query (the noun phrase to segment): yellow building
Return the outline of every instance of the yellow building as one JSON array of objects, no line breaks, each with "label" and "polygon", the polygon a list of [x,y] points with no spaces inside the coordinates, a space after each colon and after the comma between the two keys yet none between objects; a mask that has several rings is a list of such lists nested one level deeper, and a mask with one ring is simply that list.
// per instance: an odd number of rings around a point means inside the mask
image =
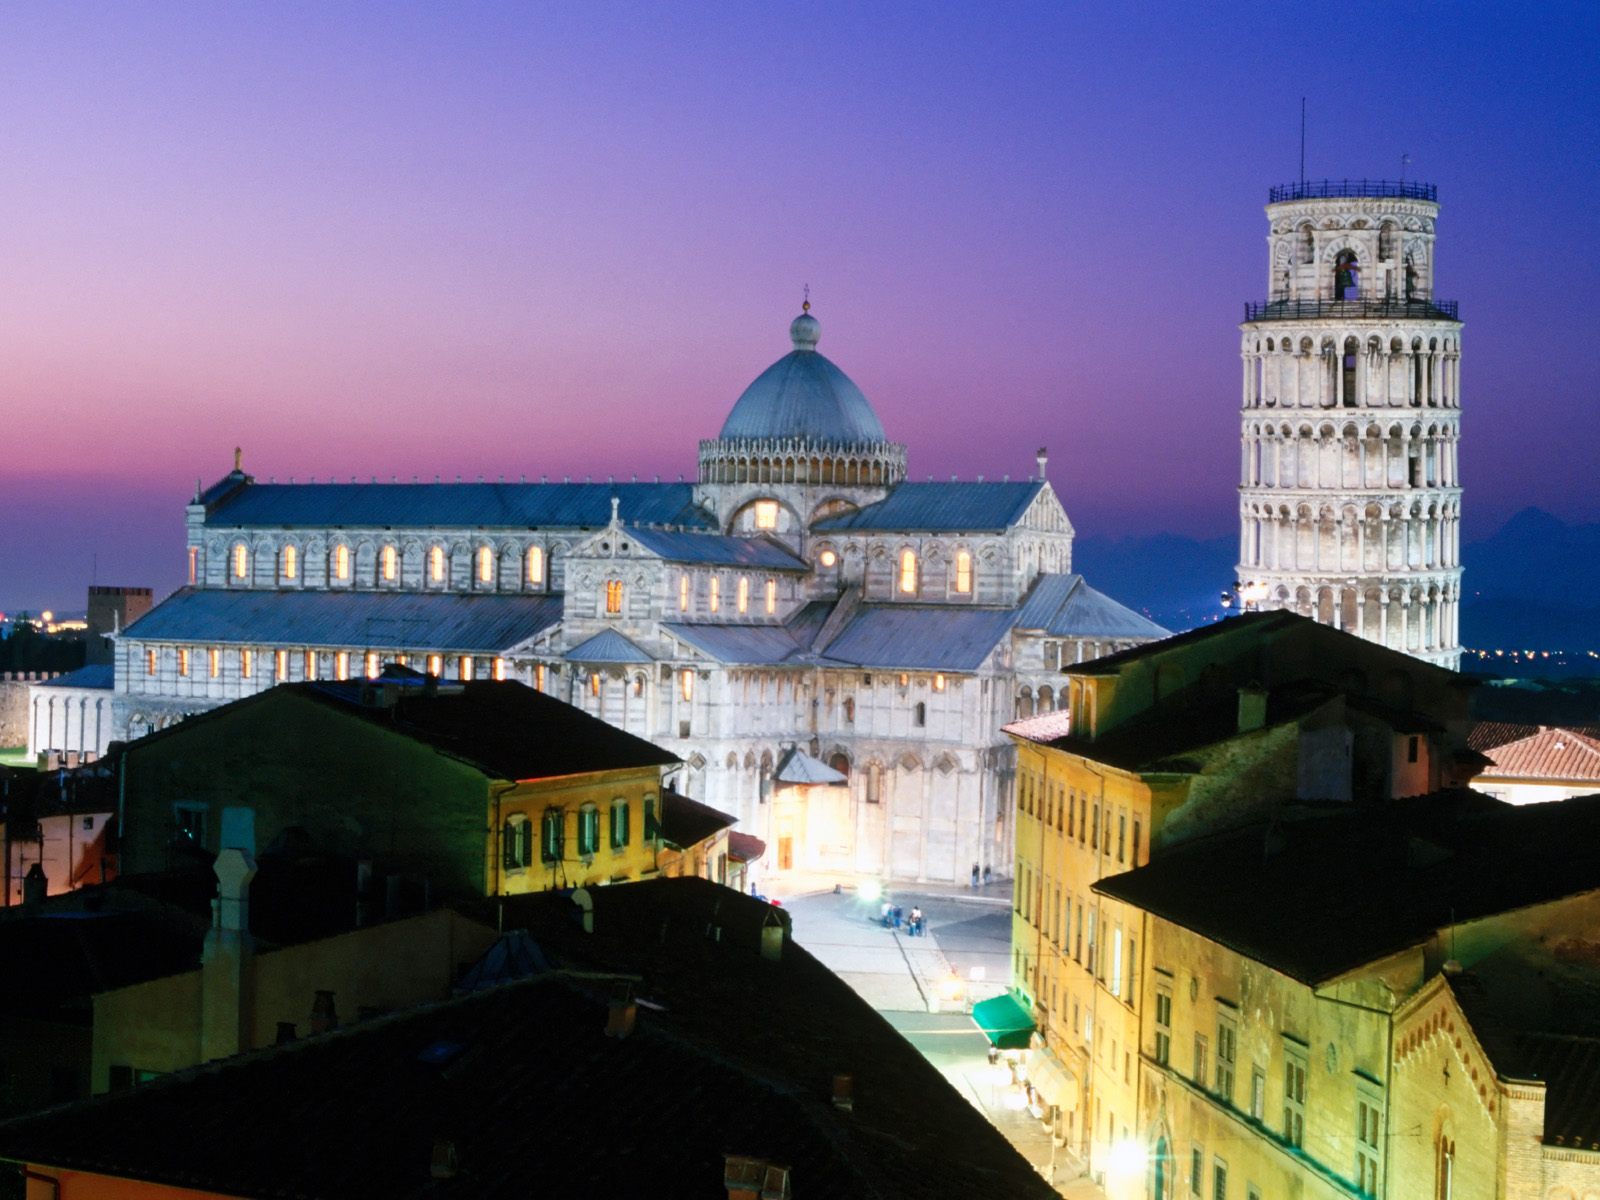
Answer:
[{"label": "yellow building", "polygon": [[[1143,986],[1138,1135],[1118,1158],[1126,1194],[1230,1200],[1354,1197],[1445,1200],[1573,1200],[1600,1186],[1600,1119],[1593,1101],[1600,1076],[1600,797],[1517,809],[1464,790],[1380,804],[1310,804],[1287,807],[1271,821],[1173,847],[1141,869],[1103,880],[1095,890],[1147,914],[1149,940]],[[1542,976],[1529,968],[1530,956],[1546,961]]]},{"label": "yellow building", "polygon": [[1061,1137],[1115,1196],[1138,1194],[1132,1182],[1116,1174],[1117,1149],[1138,1136],[1138,1047],[1148,1019],[1142,982],[1150,939],[1145,915],[1096,890],[1097,882],[1134,869],[1189,839],[1258,820],[1295,799],[1372,800],[1426,791],[1463,779],[1481,760],[1466,749],[1467,685],[1462,677],[1287,612],[1252,614],[1064,670],[1067,708],[1007,726],[1017,748],[1017,829],[1013,932],[1013,983],[1032,1011],[1037,1033],[1026,1067],[1030,1083]]}]

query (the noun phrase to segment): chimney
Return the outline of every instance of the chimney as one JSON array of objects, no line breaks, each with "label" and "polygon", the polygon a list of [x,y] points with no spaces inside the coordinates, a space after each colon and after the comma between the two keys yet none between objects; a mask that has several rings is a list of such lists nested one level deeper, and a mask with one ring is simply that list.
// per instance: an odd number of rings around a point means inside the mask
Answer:
[{"label": "chimney", "polygon": [[832,1077],[832,1104],[835,1109],[846,1112],[853,1111],[853,1076],[846,1074],[837,1074]]},{"label": "chimney", "polygon": [[335,994],[332,990],[316,990],[309,1020],[311,1033],[316,1034],[328,1032],[338,1027],[338,1016],[334,1000]]},{"label": "chimney", "polygon": [[236,845],[221,850],[212,866],[217,878],[218,894],[213,903],[213,925],[203,941],[201,968],[201,1053],[204,1061],[231,1056],[252,1048],[248,1039],[251,941],[249,931],[248,890],[257,870],[253,856]]},{"label": "chimney", "polygon": [[48,881],[40,862],[35,862],[28,870],[23,881],[23,907],[33,908],[39,906],[48,895]]},{"label": "chimney", "polygon": [[605,1037],[623,1039],[627,1037],[633,1032],[636,1023],[637,1005],[630,999],[614,999],[609,1002],[605,1030]]},{"label": "chimney", "polygon": [[1244,733],[1263,728],[1266,722],[1267,700],[1267,690],[1258,684],[1251,684],[1238,688],[1238,733]]},{"label": "chimney", "polygon": [[1047,447],[1040,447],[1036,453],[1036,459],[1038,467],[1038,479],[1043,482],[1046,478],[1046,471],[1048,459]]}]

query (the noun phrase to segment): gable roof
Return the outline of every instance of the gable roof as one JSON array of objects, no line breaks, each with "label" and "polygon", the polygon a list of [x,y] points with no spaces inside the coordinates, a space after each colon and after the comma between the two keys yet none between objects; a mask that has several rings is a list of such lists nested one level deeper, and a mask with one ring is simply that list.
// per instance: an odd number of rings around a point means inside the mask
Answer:
[{"label": "gable roof", "polygon": [[495,653],[508,650],[555,626],[563,616],[561,595],[463,594],[438,592],[218,589],[184,587],[129,626],[122,635],[127,640],[242,645],[282,644],[342,648],[428,648],[444,652]]},{"label": "gable roof", "polygon": [[111,690],[114,685],[114,664],[91,664],[41,682],[35,686],[54,688],[102,689]]},{"label": "gable roof", "polygon": [[614,630],[606,629],[587,639],[563,654],[568,661],[583,663],[648,664],[655,660],[628,638]]},{"label": "gable roof", "polygon": [[1094,889],[1183,927],[1312,986],[1426,941],[1441,928],[1600,889],[1600,796],[1516,808],[1463,789],[1379,804],[1337,804],[1289,809],[1275,826],[1259,825],[1169,847],[1144,867],[1100,881]]},{"label": "gable roof", "polygon": [[1170,637],[1170,631],[1089,586],[1080,574],[1045,574],[1038,579],[1019,610],[1015,624],[1017,628],[1043,631],[1046,636],[1112,639],[1160,639]]},{"label": "gable roof", "polygon": [[1019,522],[1045,484],[1037,480],[1018,482],[905,482],[896,486],[883,500],[852,512],[815,522],[812,531],[955,532],[1004,531]]},{"label": "gable roof", "polygon": [[691,847],[734,825],[738,819],[713,807],[694,800],[670,788],[663,788],[660,798],[660,829],[663,839],[679,849]]},{"label": "gable roof", "polygon": [[626,528],[625,533],[647,550],[670,562],[727,566],[769,570],[808,571],[810,566],[781,543],[766,536],[738,537],[714,533],[648,528],[643,526]]},{"label": "gable roof", "polygon": [[1600,786],[1600,740],[1591,734],[1567,727],[1537,727],[1531,734],[1493,746],[1485,751],[1490,764],[1481,772],[1481,777],[1593,781]]},{"label": "gable roof", "polygon": [[1017,610],[924,605],[865,604],[828,645],[823,661],[833,664],[918,670],[972,671],[978,669],[1010,631]]},{"label": "gable roof", "polygon": [[493,483],[409,484],[391,483],[259,484],[246,477],[227,477],[201,497],[208,502],[207,525],[219,527],[434,527],[599,529],[611,521],[611,498],[619,500],[619,516],[624,522],[712,527],[709,518],[694,505],[692,483]]},{"label": "gable roof", "polygon": [[[782,911],[700,879],[673,879],[591,890],[594,932],[584,933],[569,897],[553,893],[480,903],[503,908],[507,929],[526,929],[554,969],[520,981],[203,1067],[0,1125],[0,1156],[237,1196],[293,1195],[306,1200],[526,1197],[533,1179],[540,1194],[634,1196],[682,1188],[685,1194],[723,1195],[724,1154],[747,1154],[792,1168],[797,1194],[935,1200],[999,1194],[1041,1200],[1054,1194],[1028,1163],[920,1054],[834,975],[789,939]],[[641,1001],[628,1037],[606,1037],[608,1002],[629,980]],[[453,1142],[459,1169],[446,1178],[431,1178],[429,1157],[437,1139]],[[833,1074],[854,1076],[854,1108],[842,1112],[829,1101]],[[780,960],[761,957],[762,929],[773,921],[783,936]]]}]

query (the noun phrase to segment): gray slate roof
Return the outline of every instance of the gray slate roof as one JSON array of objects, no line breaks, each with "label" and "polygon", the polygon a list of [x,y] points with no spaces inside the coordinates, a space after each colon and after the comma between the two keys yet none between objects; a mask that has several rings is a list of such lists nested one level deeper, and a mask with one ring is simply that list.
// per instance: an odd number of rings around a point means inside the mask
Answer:
[{"label": "gray slate roof", "polygon": [[94,689],[112,689],[114,685],[114,666],[110,664],[92,664],[42,682],[36,686],[59,688]]},{"label": "gray slate roof", "polygon": [[1023,604],[1016,621],[1017,628],[1043,631],[1046,635],[1112,639],[1145,638],[1165,638],[1171,634],[1168,630],[1087,585],[1080,574],[1042,576]]},{"label": "gray slate roof", "polygon": [[800,439],[823,444],[861,444],[887,441],[884,430],[866,397],[841,369],[813,349],[796,349],[773,364],[751,383],[736,402],[721,430],[721,439]]},{"label": "gray slate roof", "polygon": [[884,500],[851,513],[816,522],[813,530],[912,532],[1002,531],[1017,523],[1043,487],[1041,481],[1016,482],[905,482],[895,487]]},{"label": "gray slate roof", "polygon": [[569,661],[585,663],[647,664],[653,662],[653,658],[632,641],[614,630],[607,629],[600,632],[565,653],[564,657]]},{"label": "gray slate roof", "polygon": [[866,605],[829,645],[825,657],[828,662],[866,667],[967,671],[976,670],[1010,631],[1016,610],[956,608],[946,606]]},{"label": "gray slate roof", "polygon": [[718,534],[638,527],[625,531],[643,548],[670,562],[744,567],[769,570],[808,571],[809,565],[776,540],[765,537],[736,537]]},{"label": "gray slate roof", "polygon": [[127,628],[124,635],[128,640],[248,645],[277,644],[332,647],[419,648],[465,652],[498,652],[508,650],[558,623],[563,613],[561,596],[459,595],[449,593],[239,590],[183,588]]},{"label": "gray slate roof", "polygon": [[619,516],[624,522],[712,527],[703,512],[693,505],[691,483],[380,484],[264,484],[244,482],[230,494],[219,484],[206,494],[220,493],[223,497],[208,514],[208,525],[223,527],[412,527],[457,526],[472,528],[602,528],[611,520],[611,497],[619,499]]}]

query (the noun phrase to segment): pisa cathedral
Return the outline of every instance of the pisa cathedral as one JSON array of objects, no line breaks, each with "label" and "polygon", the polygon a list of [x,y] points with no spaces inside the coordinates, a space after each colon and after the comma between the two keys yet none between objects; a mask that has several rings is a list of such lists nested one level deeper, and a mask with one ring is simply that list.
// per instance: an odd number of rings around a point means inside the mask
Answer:
[{"label": "pisa cathedral", "polygon": [[1242,331],[1243,382],[1240,546],[1237,591],[1246,607],[1287,608],[1452,670],[1459,666],[1460,546],[1460,325],[1456,303],[1434,298],[1437,190],[1430,184],[1360,180],[1301,183],[1272,189],[1268,202],[1269,300],[1247,305]]},{"label": "pisa cathedral", "polygon": [[1043,450],[1036,477],[1020,481],[907,482],[905,445],[889,440],[867,398],[817,347],[821,327],[807,310],[790,325],[792,348],[739,396],[717,437],[700,443],[697,483],[261,484],[241,467],[196,494],[187,511],[189,583],[123,632],[116,645],[114,708],[119,734],[133,737],[282,681],[366,677],[395,662],[445,678],[507,678],[529,683],[671,750],[684,761],[677,789],[726,811],[769,846],[765,870],[837,870],[916,880],[965,881],[974,865],[1010,874],[1012,750],[999,728],[1014,717],[1056,707],[1060,667],[1167,634],[1072,573],[1073,529],[1047,478]]}]

